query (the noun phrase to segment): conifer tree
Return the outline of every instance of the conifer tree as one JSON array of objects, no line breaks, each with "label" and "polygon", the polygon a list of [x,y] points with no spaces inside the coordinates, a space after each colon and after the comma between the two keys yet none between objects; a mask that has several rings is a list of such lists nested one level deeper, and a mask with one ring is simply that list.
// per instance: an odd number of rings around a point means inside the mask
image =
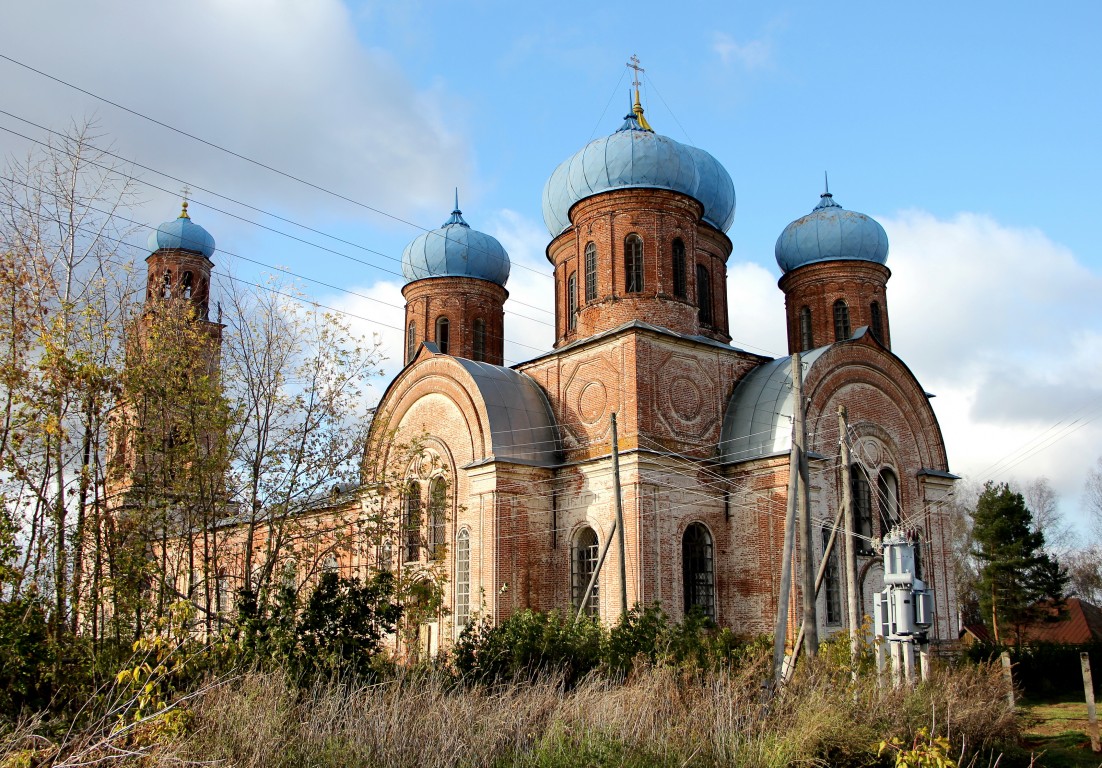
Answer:
[{"label": "conifer tree", "polygon": [[1062,603],[1068,579],[1066,571],[1044,551],[1045,542],[1043,533],[1035,528],[1032,515],[1021,494],[1011,491],[1007,484],[995,485],[988,482],[979,498],[973,516],[973,554],[980,563],[978,591],[981,613],[992,629],[996,642],[1004,641],[1011,637],[1020,644],[1025,626],[1043,617],[1045,610],[1037,604],[1042,600],[1058,606]]}]

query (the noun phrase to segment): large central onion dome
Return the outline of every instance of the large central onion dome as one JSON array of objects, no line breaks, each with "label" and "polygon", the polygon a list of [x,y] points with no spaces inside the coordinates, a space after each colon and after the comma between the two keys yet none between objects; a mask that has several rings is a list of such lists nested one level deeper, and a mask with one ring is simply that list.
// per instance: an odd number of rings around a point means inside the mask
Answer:
[{"label": "large central onion dome", "polygon": [[433,277],[470,277],[485,280],[504,287],[510,272],[510,259],[502,245],[492,236],[472,229],[463,218],[456,198],[456,204],[451,216],[440,228],[422,233],[405,248],[402,258],[402,271],[408,282]]},{"label": "large central onion dome", "polygon": [[836,203],[828,189],[812,212],[790,223],[778,238],[775,249],[776,261],[784,273],[808,264],[836,260],[859,260],[885,264],[888,252],[888,240],[885,230],[877,221],[862,213],[846,210]]},{"label": "large central onion dome", "polygon": [[707,152],[655,133],[646,122],[637,99],[633,111],[627,115],[622,126],[611,135],[594,140],[558,166],[546,183],[543,193],[543,216],[550,235],[557,236],[570,226],[569,211],[579,201],[606,191],[630,188],[667,189],[690,196],[703,204],[703,220],[724,233],[732,225],[735,211],[735,191],[731,177],[718,161]]},{"label": "large central onion dome", "polygon": [[194,223],[190,218],[187,211],[188,203],[184,201],[180,216],[176,219],[159,225],[150,235],[147,242],[148,248],[152,251],[163,249],[175,249],[198,253],[210,259],[216,250],[214,238],[202,227]]}]

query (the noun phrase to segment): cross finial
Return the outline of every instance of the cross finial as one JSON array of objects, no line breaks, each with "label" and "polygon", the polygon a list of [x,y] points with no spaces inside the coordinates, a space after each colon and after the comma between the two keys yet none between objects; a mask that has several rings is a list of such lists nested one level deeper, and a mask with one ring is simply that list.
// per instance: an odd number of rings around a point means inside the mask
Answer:
[{"label": "cross finial", "polygon": [[640,60],[634,53],[630,58],[626,66],[634,70],[635,74],[633,84],[637,91],[641,83],[638,75],[646,70],[640,66]]},{"label": "cross finial", "polygon": [[189,218],[187,210],[188,208],[188,199],[190,194],[190,190],[189,186],[185,184],[181,192],[183,200],[182,201],[182,209],[180,218]]},{"label": "cross finial", "polygon": [[827,171],[824,171],[824,182],[825,190],[824,194],[828,195],[830,194],[829,189],[829,184]]}]

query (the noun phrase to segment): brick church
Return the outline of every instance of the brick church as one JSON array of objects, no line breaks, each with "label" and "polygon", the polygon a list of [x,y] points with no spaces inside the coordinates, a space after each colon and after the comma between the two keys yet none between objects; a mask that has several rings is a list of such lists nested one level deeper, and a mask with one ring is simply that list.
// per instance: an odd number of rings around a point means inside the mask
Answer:
[{"label": "brick church", "polygon": [[[791,359],[762,357],[731,345],[726,286],[736,197],[731,177],[712,155],[651,130],[637,95],[634,106],[617,131],[589,143],[555,169],[543,190],[543,215],[551,237],[545,253],[555,276],[554,350],[512,367],[504,366],[503,341],[510,258],[497,240],[470,227],[457,206],[442,227],[419,235],[404,251],[405,365],[380,399],[369,438],[361,488],[333,501],[365,519],[378,507],[380,480],[397,476],[402,491],[394,535],[361,553],[333,547],[333,566],[356,576],[372,568],[438,575],[444,606],[418,633],[423,650],[436,652],[477,616],[500,621],[520,609],[585,611],[609,624],[619,619],[622,590],[629,605],[658,603],[676,620],[694,609],[741,634],[771,634],[777,612],[794,408]],[[886,234],[876,220],[843,208],[826,191],[811,212],[786,226],[775,246],[786,301],[789,353],[801,352],[810,466],[811,547],[817,568],[842,496],[838,405],[848,408],[860,600],[867,615],[884,577],[876,542],[898,525],[921,536],[922,577],[936,594],[933,640],[956,639],[958,628],[946,519],[952,485],[943,438],[926,392],[891,348]],[[185,214],[162,226],[150,240],[150,300],[173,290],[198,303],[205,323],[213,239]],[[829,559],[818,601],[819,636],[841,629],[846,599],[840,553]],[[621,489],[624,547],[611,546],[617,476]],[[618,453],[612,454],[613,415],[618,433]],[[793,617],[802,600],[797,589],[791,599]],[[417,452],[404,455],[396,446],[412,444]],[[216,344],[222,326],[208,322]]]},{"label": "brick church", "polygon": [[[446,643],[476,614],[499,620],[521,609],[584,609],[609,624],[619,619],[622,570],[629,605],[659,603],[675,619],[694,608],[740,634],[771,634],[777,607],[794,407],[790,358],[771,359],[731,346],[726,285],[736,196],[730,175],[711,154],[654,132],[647,122],[636,92],[635,106],[615,133],[592,141],[556,168],[543,189],[543,215],[551,239],[546,251],[556,283],[554,350],[512,367],[504,366],[502,343],[509,257],[497,240],[470,227],[457,206],[443,227],[420,235],[404,250],[406,362],[379,402],[369,455],[381,455],[390,441],[422,440],[423,454],[403,467],[407,528],[393,555],[398,568],[437,556],[444,566],[447,615],[427,634]],[[775,246],[786,303],[789,351],[802,353],[816,568],[842,495],[837,406],[848,408],[859,588],[865,614],[872,615],[872,595],[883,587],[876,542],[898,524],[921,535],[922,576],[936,594],[935,640],[957,636],[954,586],[947,556],[946,502],[952,486],[943,438],[926,392],[891,348],[886,233],[875,220],[840,206],[827,191],[810,213],[790,223]],[[840,555],[833,554],[817,601],[821,636],[842,628],[845,599]],[[618,546],[610,547],[590,597],[587,591],[616,516],[611,431],[613,413],[617,417],[619,474],[625,541],[622,569]]]}]

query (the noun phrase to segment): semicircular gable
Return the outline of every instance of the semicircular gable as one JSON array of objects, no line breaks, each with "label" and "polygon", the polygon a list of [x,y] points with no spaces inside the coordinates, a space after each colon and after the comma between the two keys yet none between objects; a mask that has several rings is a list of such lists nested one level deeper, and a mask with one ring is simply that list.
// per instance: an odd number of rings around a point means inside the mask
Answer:
[{"label": "semicircular gable", "polygon": [[460,464],[497,460],[549,466],[559,462],[559,438],[547,398],[530,377],[507,368],[423,350],[418,359],[399,374],[384,393],[373,422],[365,462],[369,465],[372,460],[385,462],[395,432],[409,438],[422,434],[429,434],[445,441],[452,447]]},{"label": "semicircular gable", "polygon": [[[923,468],[948,471],[946,452],[941,430],[925,392],[907,366],[895,355],[875,343],[853,341],[831,345],[807,371],[804,386],[808,403],[808,431],[813,437],[808,446],[827,455],[833,455],[837,441],[837,404],[846,404],[851,424],[862,421],[887,429],[898,442],[909,435],[913,441]],[[904,427],[908,435],[902,435],[888,425],[893,422]]]}]

